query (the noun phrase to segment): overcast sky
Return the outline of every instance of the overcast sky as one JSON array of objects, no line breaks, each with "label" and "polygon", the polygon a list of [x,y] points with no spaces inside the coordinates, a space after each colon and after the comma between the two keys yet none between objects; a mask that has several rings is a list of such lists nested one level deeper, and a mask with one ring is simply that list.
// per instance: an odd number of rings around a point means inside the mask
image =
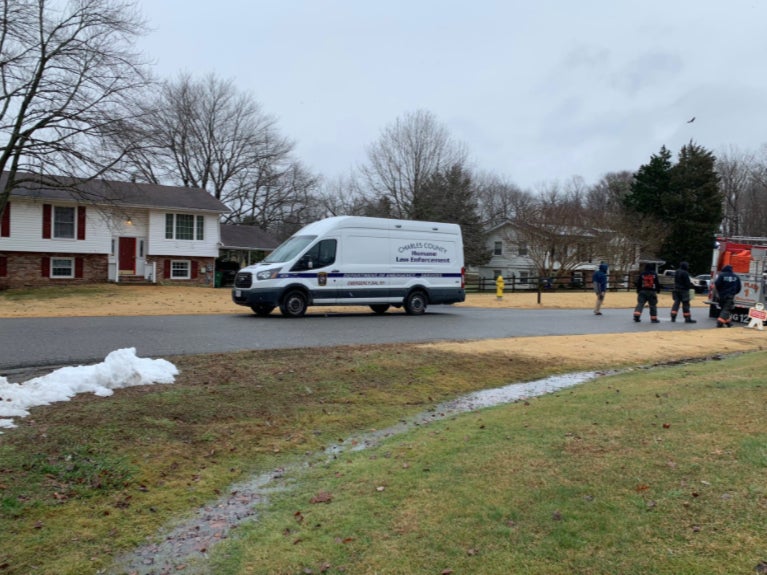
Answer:
[{"label": "overcast sky", "polygon": [[212,72],[250,93],[266,113],[276,116],[280,132],[296,141],[296,155],[313,171],[332,179],[365,161],[367,147],[378,139],[383,128],[406,114],[420,109],[432,112],[454,138],[466,144],[475,169],[493,172],[526,189],[580,175],[591,185],[607,172],[637,169],[665,144],[675,155],[690,139],[715,152],[731,148],[756,152],[767,140],[767,3],[763,0],[646,0],[640,1],[550,0],[248,0],[138,0],[152,31],[141,44],[160,78],[172,78],[182,71],[201,77]]}]

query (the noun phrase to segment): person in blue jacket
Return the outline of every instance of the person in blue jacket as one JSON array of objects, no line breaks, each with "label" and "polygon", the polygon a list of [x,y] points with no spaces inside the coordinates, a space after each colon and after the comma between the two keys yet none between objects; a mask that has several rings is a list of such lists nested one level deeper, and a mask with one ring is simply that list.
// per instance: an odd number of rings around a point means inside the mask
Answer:
[{"label": "person in blue jacket", "polygon": [[599,265],[599,269],[593,274],[592,279],[593,287],[596,297],[596,301],[594,309],[594,315],[602,315],[601,310],[601,306],[604,300],[607,287],[608,275],[607,277],[608,267],[607,263],[603,262]]},{"label": "person in blue jacket", "polygon": [[720,307],[720,312],[717,321],[717,328],[727,327],[731,327],[732,317],[732,310],[734,306],[734,299],[741,289],[741,279],[734,273],[731,265],[725,265],[715,279],[714,284]]}]

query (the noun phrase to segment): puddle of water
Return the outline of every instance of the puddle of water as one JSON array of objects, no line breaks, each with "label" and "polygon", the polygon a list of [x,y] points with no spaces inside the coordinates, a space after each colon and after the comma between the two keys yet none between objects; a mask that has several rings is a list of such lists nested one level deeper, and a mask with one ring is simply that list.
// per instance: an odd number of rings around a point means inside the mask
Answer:
[{"label": "puddle of water", "polygon": [[189,575],[204,575],[209,572],[206,568],[208,553],[212,546],[229,536],[231,530],[244,522],[257,520],[256,506],[268,503],[268,494],[289,488],[291,477],[318,461],[330,460],[345,452],[359,451],[377,446],[381,441],[406,432],[414,428],[455,415],[547,394],[592,380],[605,373],[601,372],[578,372],[476,392],[439,405],[428,411],[390,427],[351,437],[326,449],[312,461],[253,477],[246,481],[232,486],[228,495],[196,511],[193,517],[168,530],[159,541],[149,543],[116,560],[113,569],[99,572],[114,575],[169,575],[174,572]]}]

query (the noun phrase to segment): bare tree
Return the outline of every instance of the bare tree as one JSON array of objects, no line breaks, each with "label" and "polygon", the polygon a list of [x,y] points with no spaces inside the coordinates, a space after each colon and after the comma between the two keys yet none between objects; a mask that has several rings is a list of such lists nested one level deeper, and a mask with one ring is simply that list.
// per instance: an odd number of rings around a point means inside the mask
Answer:
[{"label": "bare tree", "polygon": [[756,154],[752,157],[753,161],[748,172],[748,179],[740,195],[737,213],[738,231],[739,235],[756,236],[767,236],[767,144],[764,144]]},{"label": "bare tree", "polygon": [[597,233],[586,224],[584,207],[580,188],[572,188],[567,192],[563,192],[556,183],[540,189],[538,195],[527,209],[511,220],[513,237],[508,238],[510,243],[523,244],[527,250],[527,256],[534,262],[540,277],[562,276],[575,269],[578,264],[588,261],[594,257]]},{"label": "bare tree", "polygon": [[241,185],[239,193],[225,196],[224,201],[232,210],[229,219],[248,225],[253,225],[271,232],[279,238],[287,237],[309,222],[324,217],[324,213],[315,195],[318,185],[319,179],[302,166],[299,162],[291,162],[284,166],[279,166],[279,172],[271,172],[275,167],[264,169],[263,178],[257,178],[249,184]]},{"label": "bare tree", "polygon": [[322,188],[316,198],[325,216],[354,215],[362,216],[372,214],[369,205],[369,200],[359,191],[359,182],[353,173],[348,176],[338,176],[332,180],[324,181]]},{"label": "bare tree", "polygon": [[529,209],[533,202],[533,198],[531,194],[522,190],[514,184],[506,181],[493,173],[481,173],[476,176],[475,183],[479,210],[483,221],[487,229],[522,216]]},{"label": "bare tree", "polygon": [[310,194],[317,188],[319,179],[292,157],[294,143],[278,132],[276,119],[265,113],[251,95],[238,92],[232,81],[224,81],[211,74],[199,81],[183,73],[174,81],[165,82],[151,101],[136,103],[141,111],[136,122],[121,135],[120,146],[125,147],[124,139],[129,141],[132,152],[126,166],[137,177],[157,183],[170,183],[206,189],[229,207],[228,221],[255,225],[265,230],[274,231],[303,222],[302,214],[308,210]]},{"label": "bare tree", "polygon": [[463,166],[466,162],[466,153],[463,146],[453,140],[444,126],[438,123],[434,115],[430,112],[419,110],[395,121],[384,129],[378,141],[368,148],[368,163],[361,168],[364,181],[376,201],[384,200],[390,207],[391,211],[389,215],[399,218],[412,218],[417,196],[423,185],[433,174],[446,171],[453,166]]},{"label": "bare tree", "polygon": [[120,130],[127,115],[130,96],[148,84],[142,62],[133,47],[134,40],[144,32],[144,24],[131,2],[111,0],[83,0],[68,2],[56,2],[44,0],[1,0],[2,20],[0,24],[0,135],[0,172],[6,175],[0,194],[0,215],[4,210],[12,190],[30,179],[55,186],[64,182],[81,181],[101,176],[120,160],[126,150],[103,146],[104,139]]},{"label": "bare tree", "polygon": [[744,212],[745,204],[749,195],[754,189],[755,180],[754,175],[758,173],[757,163],[753,154],[741,152],[732,147],[727,150],[719,152],[716,163],[716,170],[720,178],[720,186],[724,200],[723,211],[724,216],[721,227],[721,232],[728,236],[741,235],[744,231],[744,225],[748,217]]},{"label": "bare tree", "polygon": [[633,174],[627,171],[606,174],[586,192],[584,220],[595,233],[594,251],[599,258],[609,262],[611,271],[627,273],[636,268],[642,255],[650,255],[656,253],[665,237],[661,227],[652,218],[639,216],[626,210],[624,204],[624,198],[630,193]]}]

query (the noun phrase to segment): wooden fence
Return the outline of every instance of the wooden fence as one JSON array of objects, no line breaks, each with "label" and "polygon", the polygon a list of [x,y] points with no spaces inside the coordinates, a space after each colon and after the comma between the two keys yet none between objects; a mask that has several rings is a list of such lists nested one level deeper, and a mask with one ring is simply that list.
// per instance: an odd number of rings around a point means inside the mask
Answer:
[{"label": "wooden fence", "polygon": [[[574,281],[571,275],[566,276],[556,276],[544,278],[536,277],[529,277],[524,280],[514,277],[504,277],[504,293],[543,291],[593,291],[593,282]],[[465,290],[470,293],[496,292],[496,278],[483,278],[473,274],[467,274]],[[635,291],[634,285],[635,275],[611,274],[608,280],[608,291]]]}]

